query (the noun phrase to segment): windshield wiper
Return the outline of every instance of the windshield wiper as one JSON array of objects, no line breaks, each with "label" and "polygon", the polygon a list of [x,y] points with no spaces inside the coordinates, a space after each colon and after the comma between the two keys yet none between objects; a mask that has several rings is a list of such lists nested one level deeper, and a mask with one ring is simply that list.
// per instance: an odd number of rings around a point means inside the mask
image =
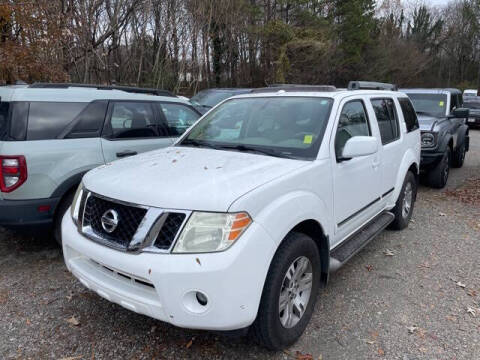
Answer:
[{"label": "windshield wiper", "polygon": [[276,152],[278,151],[263,149],[255,148],[251,147],[241,144],[237,145],[222,145],[218,147],[218,149],[235,150],[235,151],[253,153],[282,158],[288,158],[292,159],[293,157],[287,154]]},{"label": "windshield wiper", "polygon": [[437,116],[439,116],[434,113],[425,111],[416,111],[416,113],[422,115]]},{"label": "windshield wiper", "polygon": [[184,140],[178,145],[184,145],[197,147],[201,147],[214,149],[218,149],[218,147],[212,144],[205,142],[193,139],[188,139],[188,138]]}]

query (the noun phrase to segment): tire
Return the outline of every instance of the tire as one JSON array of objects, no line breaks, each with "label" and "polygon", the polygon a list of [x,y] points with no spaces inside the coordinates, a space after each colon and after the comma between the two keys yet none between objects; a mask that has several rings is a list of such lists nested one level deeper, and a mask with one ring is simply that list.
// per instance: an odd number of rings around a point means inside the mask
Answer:
[{"label": "tire", "polygon": [[65,195],[60,202],[57,207],[55,212],[54,223],[54,237],[57,243],[62,247],[61,225],[62,219],[72,203],[75,192],[71,191]]},{"label": "tire", "polygon": [[465,158],[466,152],[465,142],[456,150],[452,160],[452,167],[456,168],[460,168],[463,166]]},{"label": "tire", "polygon": [[401,230],[407,227],[409,223],[413,213],[414,205],[416,199],[417,189],[417,182],[414,174],[410,171],[408,171],[404,180],[401,191],[398,198],[395,207],[391,210],[395,217],[394,221],[390,224],[389,228],[396,230]]},{"label": "tire", "polygon": [[[251,333],[259,344],[271,350],[281,350],[297,341],[304,331],[312,315],[320,283],[321,269],[319,250],[314,240],[305,234],[292,232],[288,235],[278,249],[273,259],[265,282],[257,317],[251,328]],[[289,281],[287,275],[294,279],[297,273],[293,270],[301,269],[303,264],[307,270],[299,274],[301,282]],[[307,290],[302,291],[295,285],[308,284],[308,279],[311,279],[310,295]],[[280,311],[280,298],[281,294],[286,305],[284,310]],[[297,311],[288,312],[288,309],[296,309]],[[302,315],[298,309],[304,310]],[[297,302],[303,303],[303,307]],[[289,313],[295,314],[289,317]]]},{"label": "tire", "polygon": [[436,167],[427,174],[428,179],[428,183],[431,187],[440,189],[445,187],[447,183],[449,174],[451,158],[451,151],[449,147],[448,147],[443,156],[442,159]]}]

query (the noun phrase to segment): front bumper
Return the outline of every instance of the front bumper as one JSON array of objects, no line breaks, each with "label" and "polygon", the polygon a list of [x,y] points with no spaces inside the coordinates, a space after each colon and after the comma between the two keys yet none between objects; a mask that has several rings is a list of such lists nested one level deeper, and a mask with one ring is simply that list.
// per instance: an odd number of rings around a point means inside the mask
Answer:
[{"label": "front bumper", "polygon": [[0,200],[0,226],[20,230],[27,230],[48,227],[52,225],[54,212],[60,198],[49,198],[45,199],[25,200]]},{"label": "front bumper", "polygon": [[429,171],[435,167],[440,163],[443,158],[444,154],[443,152],[434,152],[423,150],[421,151],[420,170],[423,172]]},{"label": "front bumper", "polygon": [[[135,254],[118,251],[90,241],[78,232],[68,212],[62,221],[63,252],[67,268],[87,287],[106,299],[128,309],[172,324],[180,327],[209,330],[234,330],[244,328],[252,324],[256,317],[264,283],[270,263],[275,251],[274,243],[264,229],[258,223],[253,223],[242,236],[230,249],[219,253],[197,254],[161,254],[145,253]],[[208,302],[206,306],[200,305],[194,296],[198,290],[207,296]]]}]

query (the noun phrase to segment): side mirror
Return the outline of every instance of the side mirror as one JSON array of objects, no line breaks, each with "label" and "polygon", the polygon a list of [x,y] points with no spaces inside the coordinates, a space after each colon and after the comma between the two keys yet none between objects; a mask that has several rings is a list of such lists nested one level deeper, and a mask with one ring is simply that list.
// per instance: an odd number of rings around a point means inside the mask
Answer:
[{"label": "side mirror", "polygon": [[374,154],[378,151],[378,142],[375,137],[367,136],[354,136],[347,141],[344,147],[342,154],[342,159],[348,159],[363,156]]},{"label": "side mirror", "polygon": [[468,118],[470,110],[467,108],[457,108],[452,111],[451,117],[456,118]]}]

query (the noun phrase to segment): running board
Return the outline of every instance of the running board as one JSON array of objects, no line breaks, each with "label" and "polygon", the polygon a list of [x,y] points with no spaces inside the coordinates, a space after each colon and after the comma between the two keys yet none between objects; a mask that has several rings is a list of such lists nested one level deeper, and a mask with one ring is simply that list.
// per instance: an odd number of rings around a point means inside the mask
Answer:
[{"label": "running board", "polygon": [[383,212],[347,239],[338,247],[331,251],[330,256],[330,262],[329,271],[333,272],[337,270],[342,266],[353,256],[361,250],[393,221],[395,217],[393,213],[389,212]]}]

